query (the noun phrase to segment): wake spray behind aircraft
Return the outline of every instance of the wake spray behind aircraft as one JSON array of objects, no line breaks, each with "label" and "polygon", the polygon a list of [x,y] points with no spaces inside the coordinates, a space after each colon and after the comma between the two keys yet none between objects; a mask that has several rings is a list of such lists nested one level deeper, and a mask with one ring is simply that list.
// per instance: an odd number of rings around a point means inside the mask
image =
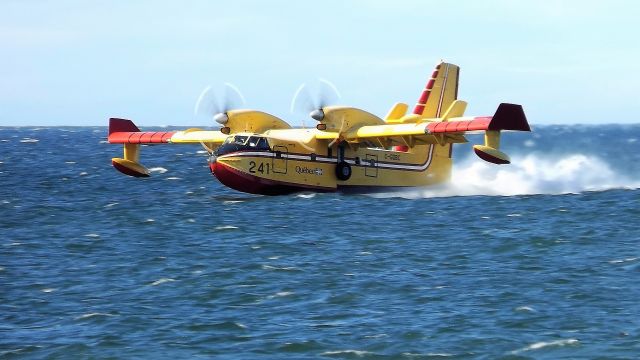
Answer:
[{"label": "wake spray behind aircraft", "polygon": [[317,121],[317,127],[310,129],[292,128],[288,123],[270,114],[253,110],[229,110],[216,114],[213,118],[223,126],[218,130],[189,129],[184,131],[158,132],[141,132],[131,120],[110,118],[108,142],[124,144],[124,158],[112,158],[112,165],[122,173],[136,177],[148,177],[150,172],[139,162],[141,144],[201,144],[210,152],[209,166],[212,173],[222,184],[239,191],[257,194],[276,195],[304,191],[331,192],[335,191],[356,192],[386,191],[411,187],[434,185],[448,181],[451,177],[453,144],[468,142],[464,135],[471,132],[484,132],[485,145],[476,145],[472,148],[481,159],[496,164],[510,164],[510,158],[500,150],[500,138],[502,130],[531,131],[521,105],[501,103],[493,116],[465,117],[466,102],[457,99],[459,66],[443,62],[437,65],[412,112],[407,114],[408,104],[396,103],[384,119],[360,109],[342,106],[321,106],[311,112],[310,117]]}]

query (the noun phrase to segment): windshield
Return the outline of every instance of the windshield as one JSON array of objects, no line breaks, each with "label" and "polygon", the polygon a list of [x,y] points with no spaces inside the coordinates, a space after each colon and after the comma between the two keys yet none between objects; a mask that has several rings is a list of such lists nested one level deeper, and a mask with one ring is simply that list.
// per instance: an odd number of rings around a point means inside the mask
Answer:
[{"label": "windshield", "polygon": [[234,137],[234,143],[238,145],[244,145],[246,142],[248,138],[248,136],[244,136],[238,135]]},{"label": "windshield", "polygon": [[250,136],[244,135],[236,135],[227,138],[221,146],[215,151],[215,155],[219,156],[230,153],[240,151],[245,151],[249,150],[254,151],[268,151],[270,150],[268,142],[266,138],[261,136],[254,135]]},{"label": "windshield", "polygon": [[261,150],[265,149],[268,150],[269,148],[266,138],[259,136],[253,136],[249,137],[248,142],[249,147],[256,148]]}]

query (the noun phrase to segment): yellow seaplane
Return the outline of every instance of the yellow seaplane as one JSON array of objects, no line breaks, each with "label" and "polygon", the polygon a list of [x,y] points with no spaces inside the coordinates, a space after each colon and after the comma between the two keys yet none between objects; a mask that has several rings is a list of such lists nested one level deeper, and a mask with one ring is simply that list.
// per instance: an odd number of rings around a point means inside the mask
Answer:
[{"label": "yellow seaplane", "polygon": [[501,131],[531,131],[521,105],[503,103],[499,105],[493,116],[464,117],[467,103],[457,99],[459,66],[441,61],[434,69],[412,112],[407,114],[408,104],[395,103],[384,119],[358,108],[342,106],[325,106],[312,110],[309,116],[318,123],[314,128],[294,128],[278,117],[256,110],[230,110],[216,114],[213,118],[223,126],[217,130],[190,129],[182,131],[141,132],[131,120],[110,118],[107,142],[124,144],[124,158],[112,158],[112,165],[122,173],[136,177],[148,177],[151,173],[139,161],[141,145],[164,144],[202,144],[209,152],[209,167],[213,175],[223,184],[238,191],[257,194],[276,195],[305,191],[330,192],[373,192],[434,185],[448,181],[452,177],[452,144],[468,142],[464,134],[484,131],[484,144],[473,147],[475,153],[483,160],[496,164],[510,164],[510,158],[500,150]]}]

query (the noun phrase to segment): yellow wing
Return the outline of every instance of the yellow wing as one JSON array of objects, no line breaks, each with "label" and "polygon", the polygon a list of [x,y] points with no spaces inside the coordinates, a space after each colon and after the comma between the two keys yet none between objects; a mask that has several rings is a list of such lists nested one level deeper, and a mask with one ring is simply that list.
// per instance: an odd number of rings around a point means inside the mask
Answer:
[{"label": "yellow wing", "polygon": [[228,136],[219,131],[212,131],[197,129],[190,129],[182,131],[152,131],[142,132],[132,121],[124,119],[111,118],[109,124],[108,143],[135,144],[151,144],[174,143],[200,143],[221,144]]},{"label": "yellow wing", "polygon": [[184,131],[178,131],[173,134],[169,140],[170,143],[183,144],[203,143],[210,144],[214,146],[222,144],[229,135],[224,134],[220,131],[216,131],[196,129],[189,129]]},{"label": "yellow wing", "polygon": [[350,143],[376,144],[382,147],[387,147],[395,145],[405,145],[411,147],[422,144],[446,144],[467,142],[464,134],[472,132],[485,132],[485,145],[477,145],[473,148],[481,158],[494,163],[509,163],[508,156],[498,151],[500,142],[500,131],[504,130],[525,131],[531,131],[521,105],[501,103],[493,116],[471,117],[451,117],[461,113],[462,107],[454,102],[447,113],[442,118],[426,119],[416,123],[396,123],[381,125],[368,125],[352,128],[342,133],[338,132],[321,132],[316,138],[332,139],[339,138]]},{"label": "yellow wing", "polygon": [[448,143],[457,143],[466,142],[466,139],[460,134],[446,134],[437,136],[430,133],[428,126],[435,123],[426,123],[395,124],[383,125],[363,126],[345,133],[341,136],[347,141],[353,143],[372,141],[384,147],[396,145],[404,145],[412,147],[416,145],[425,144]]}]

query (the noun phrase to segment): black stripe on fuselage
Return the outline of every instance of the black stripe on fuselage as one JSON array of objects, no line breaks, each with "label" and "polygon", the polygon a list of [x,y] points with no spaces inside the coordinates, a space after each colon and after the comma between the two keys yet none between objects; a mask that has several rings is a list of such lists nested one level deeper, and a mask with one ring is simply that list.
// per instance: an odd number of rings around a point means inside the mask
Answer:
[{"label": "black stripe on fuselage", "polygon": [[[381,161],[376,161],[376,165],[375,167],[384,169],[410,171],[424,171],[429,168],[433,159],[434,145],[430,145],[428,156],[422,164],[404,163],[397,163]],[[282,158],[306,162],[317,163],[337,163],[337,158],[330,158],[316,155],[315,160],[311,160],[311,154],[291,153],[279,153]],[[217,157],[222,160],[226,157],[251,157],[274,158],[276,157],[276,153],[271,151],[239,151],[230,153]],[[362,167],[369,167],[361,163],[357,165],[355,158],[345,158],[345,161],[351,165]]]}]

